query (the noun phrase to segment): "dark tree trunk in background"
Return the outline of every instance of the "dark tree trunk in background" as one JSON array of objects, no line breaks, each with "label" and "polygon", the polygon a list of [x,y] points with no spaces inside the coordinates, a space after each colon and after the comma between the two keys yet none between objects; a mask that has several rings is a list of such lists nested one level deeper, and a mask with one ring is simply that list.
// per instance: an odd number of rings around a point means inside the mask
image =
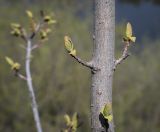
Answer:
[{"label": "dark tree trunk in background", "polygon": [[92,132],[106,132],[106,131],[110,132],[114,132],[113,122],[109,122],[109,128],[105,130],[105,129],[102,125],[100,119],[99,120],[100,110],[108,103],[112,103],[112,81],[114,62],[114,54],[115,34],[115,0],[95,0],[94,4],[95,8],[94,21],[94,37],[93,58],[93,64],[100,69],[100,70],[94,73],[92,71],[92,75],[91,102],[91,122]]}]

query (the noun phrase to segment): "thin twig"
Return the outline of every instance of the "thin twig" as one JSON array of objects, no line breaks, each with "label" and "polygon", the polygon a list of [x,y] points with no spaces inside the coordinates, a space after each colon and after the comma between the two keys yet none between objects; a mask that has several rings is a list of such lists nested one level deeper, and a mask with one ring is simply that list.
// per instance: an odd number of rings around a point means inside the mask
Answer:
[{"label": "thin twig", "polygon": [[114,71],[118,65],[122,63],[125,59],[126,59],[131,55],[128,53],[128,49],[130,45],[130,43],[125,43],[124,49],[121,57],[115,61],[114,68],[113,67]]},{"label": "thin twig", "polygon": [[14,70],[14,74],[15,76],[20,78],[21,79],[26,81],[27,80],[26,76],[22,75],[19,71],[19,69],[12,69]]},{"label": "thin twig", "polygon": [[76,56],[72,55],[71,56],[75,59],[81,64],[84,66],[85,66],[91,69],[93,68],[93,64],[91,62],[87,62],[83,60]]},{"label": "thin twig", "polygon": [[25,80],[27,80],[27,78],[23,75],[19,73],[17,73],[17,75],[20,79]]},{"label": "thin twig", "polygon": [[27,34],[24,28],[22,28],[20,29],[21,33],[21,37],[26,43],[27,41]]},{"label": "thin twig", "polygon": [[40,43],[33,45],[31,49],[33,50],[38,48],[42,46],[42,44]]},{"label": "thin twig", "polygon": [[75,56],[71,54],[72,57],[79,63],[86,67],[90,68],[92,71],[94,73],[100,70],[98,67],[94,66],[93,62],[92,61],[88,62],[87,62],[83,60],[77,56]]},{"label": "thin twig", "polygon": [[40,119],[39,115],[38,108],[36,100],[33,86],[32,81],[31,73],[30,69],[31,53],[32,48],[31,50],[32,45],[31,40],[32,39],[28,39],[27,42],[26,57],[26,71],[27,83],[29,91],[30,97],[31,97],[32,105],[31,105],[32,107],[34,118],[36,124],[37,132],[42,132],[42,128],[41,126]]},{"label": "thin twig", "polygon": [[30,35],[30,39],[33,39],[37,33],[40,29],[42,25],[41,21],[36,27],[35,31]]},{"label": "thin twig", "polygon": [[41,24],[40,22],[36,27],[35,31],[30,35],[30,39],[33,39],[38,31],[40,30]]}]

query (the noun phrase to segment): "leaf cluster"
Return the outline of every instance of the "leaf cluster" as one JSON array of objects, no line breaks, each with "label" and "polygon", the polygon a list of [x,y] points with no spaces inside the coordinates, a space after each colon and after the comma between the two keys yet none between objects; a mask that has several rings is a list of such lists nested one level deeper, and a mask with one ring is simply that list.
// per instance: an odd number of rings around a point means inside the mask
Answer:
[{"label": "leaf cluster", "polygon": [[77,113],[74,113],[72,117],[71,118],[68,114],[64,115],[64,119],[66,123],[66,129],[62,131],[65,132],[76,132],[77,131],[78,123],[78,117]]}]

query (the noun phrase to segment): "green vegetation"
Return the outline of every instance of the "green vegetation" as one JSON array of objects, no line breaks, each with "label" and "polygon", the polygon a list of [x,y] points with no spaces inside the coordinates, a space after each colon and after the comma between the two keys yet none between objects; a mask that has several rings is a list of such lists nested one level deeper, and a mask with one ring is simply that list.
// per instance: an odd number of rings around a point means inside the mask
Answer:
[{"label": "green vegetation", "polygon": [[[4,58],[6,55],[10,56],[20,63],[22,67],[25,58],[23,58],[25,52],[23,48],[20,48],[23,42],[19,39],[15,38],[10,35],[10,24],[12,21],[26,24],[28,20],[25,15],[25,10],[32,10],[37,14],[42,8],[48,12],[54,11],[54,15],[56,16],[57,23],[55,27],[52,27],[52,33],[49,34],[49,40],[40,48],[33,53],[32,56],[34,60],[31,65],[33,78],[39,107],[42,124],[42,126],[45,132],[57,132],[66,127],[64,116],[67,112],[71,117],[75,111],[79,114],[82,125],[78,128],[77,132],[89,132],[90,130],[89,126],[90,96],[90,72],[85,68],[77,64],[65,51],[63,37],[67,34],[71,37],[74,42],[74,46],[78,49],[78,53],[82,58],[86,59],[91,57],[92,41],[92,17],[90,14],[91,7],[86,6],[88,2],[85,3],[86,8],[81,5],[81,4],[76,7],[74,2],[70,0],[68,3],[64,0],[46,0],[38,1],[34,0],[33,3],[26,0],[21,1],[19,0],[7,0],[9,1],[1,0],[0,3],[0,18],[1,16],[0,25],[0,107],[0,131],[5,132],[35,132],[35,127],[29,101],[28,92],[25,81],[20,80],[14,76]],[[159,100],[160,94],[159,90],[160,82],[160,78],[158,73],[160,69],[160,64],[159,60],[160,56],[159,47],[160,40],[150,40],[146,38],[140,43],[136,43],[136,46],[132,45],[131,50],[132,55],[121,65],[116,69],[114,78],[113,101],[114,117],[117,132],[152,132],[150,131],[159,132],[160,130],[160,109]],[[123,45],[121,38],[123,37],[124,25],[117,25],[116,36],[116,57],[120,56]],[[81,19],[81,9],[87,12]],[[20,71],[24,72],[23,68]]]}]

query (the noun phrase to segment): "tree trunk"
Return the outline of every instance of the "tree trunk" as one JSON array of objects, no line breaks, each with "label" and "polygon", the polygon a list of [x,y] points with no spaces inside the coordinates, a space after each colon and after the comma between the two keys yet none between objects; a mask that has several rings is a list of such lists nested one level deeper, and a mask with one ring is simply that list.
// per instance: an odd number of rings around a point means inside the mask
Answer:
[{"label": "tree trunk", "polygon": [[95,0],[94,5],[95,9],[94,26],[94,36],[93,59],[93,64],[100,69],[100,70],[96,72],[92,72],[92,78],[91,99],[91,122],[92,132],[114,132],[114,130],[113,121],[109,122],[109,126],[105,126],[105,128],[100,118],[100,110],[108,103],[112,103],[112,79],[113,75],[114,59],[114,53],[115,33],[115,0]]}]

